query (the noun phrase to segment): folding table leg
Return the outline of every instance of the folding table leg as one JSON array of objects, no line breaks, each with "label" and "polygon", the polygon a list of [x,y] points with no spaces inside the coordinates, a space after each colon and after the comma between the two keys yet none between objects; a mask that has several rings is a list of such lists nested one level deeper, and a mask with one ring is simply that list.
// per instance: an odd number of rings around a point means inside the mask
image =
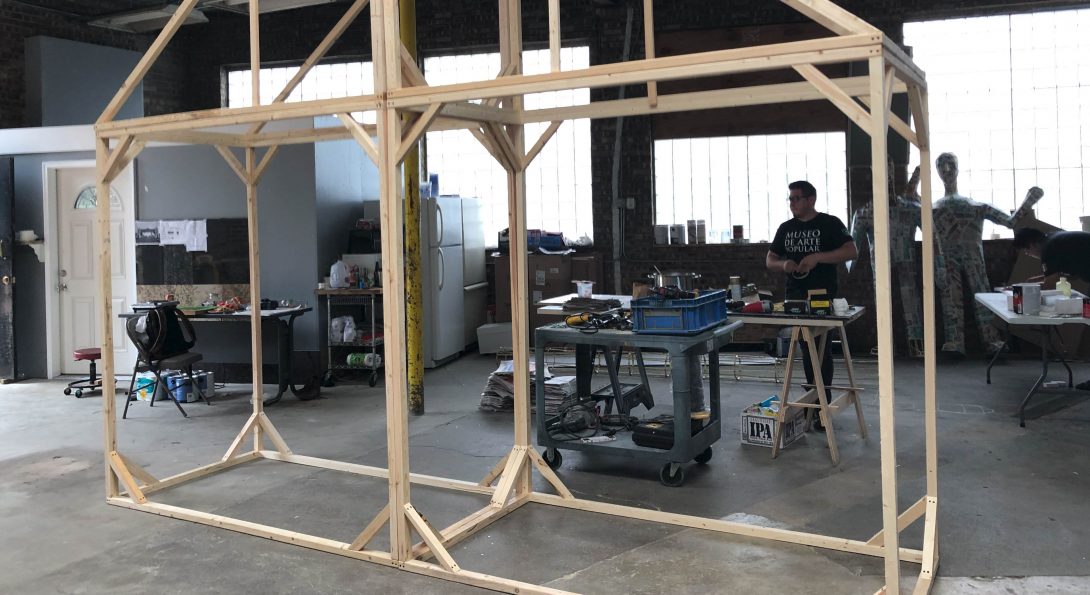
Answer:
[{"label": "folding table leg", "polygon": [[[135,385],[136,370],[134,369],[130,380],[130,384],[129,389],[125,396],[125,406],[123,412],[122,419],[126,419],[131,399],[133,396],[134,385]],[[154,392],[152,394],[154,397]]]}]

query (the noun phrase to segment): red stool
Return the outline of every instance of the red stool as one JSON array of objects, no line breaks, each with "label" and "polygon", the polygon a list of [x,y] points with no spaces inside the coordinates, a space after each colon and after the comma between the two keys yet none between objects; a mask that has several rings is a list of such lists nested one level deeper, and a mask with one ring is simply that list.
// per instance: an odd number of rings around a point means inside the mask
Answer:
[{"label": "red stool", "polygon": [[73,354],[74,361],[90,361],[89,377],[80,379],[69,383],[63,391],[65,395],[71,395],[74,391],[76,398],[81,398],[85,392],[93,392],[101,390],[101,381],[97,378],[96,362],[101,356],[101,348],[84,348],[75,350]]}]

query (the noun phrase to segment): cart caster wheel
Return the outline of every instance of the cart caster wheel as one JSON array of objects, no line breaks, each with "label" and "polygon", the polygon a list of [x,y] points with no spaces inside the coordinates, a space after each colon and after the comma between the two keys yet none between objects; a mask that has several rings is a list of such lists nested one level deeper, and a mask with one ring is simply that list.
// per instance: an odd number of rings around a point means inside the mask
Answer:
[{"label": "cart caster wheel", "polygon": [[694,456],[694,461],[699,464],[704,464],[708,463],[711,459],[713,455],[712,448],[709,446],[703,451],[695,457]]},{"label": "cart caster wheel", "polygon": [[72,394],[72,389],[69,387],[67,387],[63,389],[63,394],[67,396]]},{"label": "cart caster wheel", "polygon": [[368,384],[371,387],[375,387],[377,383],[377,378],[378,378],[376,373],[371,373],[373,374],[369,377]]},{"label": "cart caster wheel", "polygon": [[664,485],[670,487],[679,487],[684,483],[685,475],[684,468],[679,465],[676,470],[671,476],[670,472],[672,463],[666,463],[660,471],[660,482]]},{"label": "cart caster wheel", "polygon": [[321,382],[322,387],[327,387],[325,388],[333,387],[335,384],[332,372],[328,371],[323,375]]},{"label": "cart caster wheel", "polygon": [[562,456],[559,450],[553,449],[547,449],[542,452],[542,456],[547,465],[554,470],[558,469],[561,465],[563,460]]},{"label": "cart caster wheel", "polygon": [[74,394],[76,398],[81,398],[83,395],[83,391],[79,389],[77,389]]}]

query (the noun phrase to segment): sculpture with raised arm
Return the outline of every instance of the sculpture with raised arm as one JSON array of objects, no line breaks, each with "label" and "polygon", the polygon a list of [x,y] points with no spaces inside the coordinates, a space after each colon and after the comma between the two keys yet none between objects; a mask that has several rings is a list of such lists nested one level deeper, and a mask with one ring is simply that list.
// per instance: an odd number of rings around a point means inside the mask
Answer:
[{"label": "sculpture with raised arm", "polygon": [[[943,281],[939,284],[942,297],[945,338],[942,351],[965,355],[965,310],[963,298],[965,289],[971,294],[991,291],[987,277],[982,242],[983,224],[985,220],[1010,228],[1014,227],[1031,212],[1033,207],[1043,196],[1043,191],[1036,187],[1030,189],[1019,209],[1012,216],[992,206],[978,202],[959,194],[957,186],[958,160],[952,153],[942,153],[936,160],[936,168],[945,188],[945,196],[934,204],[935,235],[937,244],[936,275]],[[1003,342],[998,329],[989,324],[992,318],[985,307],[975,303],[977,321],[987,350],[991,352],[1002,348]]]}]

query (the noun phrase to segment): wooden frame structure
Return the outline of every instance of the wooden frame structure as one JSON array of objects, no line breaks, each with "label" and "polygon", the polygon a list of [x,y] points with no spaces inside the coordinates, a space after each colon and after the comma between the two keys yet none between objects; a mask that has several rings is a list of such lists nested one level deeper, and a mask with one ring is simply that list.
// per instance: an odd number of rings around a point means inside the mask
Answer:
[{"label": "wooden frame structure", "polygon": [[[938,565],[935,351],[933,292],[924,291],[925,358],[926,493],[903,511],[898,506],[887,184],[887,129],[891,129],[919,147],[922,163],[930,163],[926,84],[923,73],[882,32],[827,0],[780,0],[833,32],[829,38],[658,58],[650,51],[644,60],[560,72],[559,1],[548,1],[552,73],[522,75],[521,0],[498,0],[502,69],[495,80],[430,87],[399,39],[398,0],[372,0],[370,9],[375,91],[372,95],[286,104],[284,100],[368,4],[368,0],[355,0],[272,104],[260,105],[259,0],[249,0],[253,107],[211,110],[117,121],[113,119],[198,1],[184,1],[95,124],[98,196],[107,196],[108,183],[152,140],[213,145],[246,186],[249,231],[251,303],[260,301],[257,186],[281,145],[353,137],[379,168],[383,259],[388,357],[385,371],[388,469],[295,455],[262,409],[261,326],[254,311],[252,347],[254,386],[253,411],[220,461],[160,480],[118,450],[116,436],[108,200],[98,204],[106,498],[110,504],[228,529],[449,580],[512,593],[556,593],[560,591],[462,569],[449,553],[452,546],[528,502],[882,557],[886,592],[900,591],[901,561],[921,565],[914,592],[928,593]],[[863,541],[576,499],[532,447],[530,429],[528,319],[525,252],[513,251],[511,266],[515,376],[515,426],[512,450],[478,483],[410,474],[408,456],[403,242],[399,163],[427,130],[467,128],[507,171],[512,246],[526,242],[525,170],[565,119],[614,117],[746,105],[786,103],[826,98],[871,136],[875,219],[882,497],[882,529]],[[274,460],[383,478],[388,482],[388,502],[350,543],[150,501],[156,492],[258,459]],[[410,483],[489,495],[489,505],[444,529],[433,527],[411,502]],[[773,69],[794,69],[802,82],[663,95],[657,93],[656,82]],[[628,85],[647,84],[648,96],[565,108],[524,110],[523,94],[543,91]],[[931,168],[922,168],[923,287],[933,288]],[[269,122],[337,114],[344,128],[265,131]],[[869,75],[830,80],[817,65],[867,61]],[[901,548],[899,532],[921,518],[924,524],[922,548]],[[893,93],[908,93],[914,127],[890,112]],[[524,124],[551,121],[544,133],[524,150]],[[530,476],[534,469],[556,490],[556,495],[534,491]],[[366,548],[377,533],[388,526],[390,551]],[[377,126],[363,126],[350,114],[362,111],[376,112]],[[651,0],[644,0],[645,22],[652,25]],[[653,26],[646,27],[646,48],[653,49]]]}]

